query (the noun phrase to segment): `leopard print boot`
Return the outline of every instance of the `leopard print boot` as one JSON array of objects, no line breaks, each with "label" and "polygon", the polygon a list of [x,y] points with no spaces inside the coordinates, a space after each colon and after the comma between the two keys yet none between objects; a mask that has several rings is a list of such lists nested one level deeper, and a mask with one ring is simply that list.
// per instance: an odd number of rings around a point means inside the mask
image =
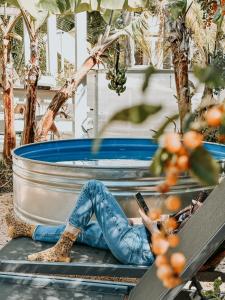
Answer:
[{"label": "leopard print boot", "polygon": [[14,239],[20,237],[32,237],[34,231],[36,227],[35,225],[29,224],[17,218],[14,214],[13,210],[9,210],[11,211],[8,211],[5,217],[5,219],[8,229],[8,234],[10,238]]},{"label": "leopard print boot", "polygon": [[59,262],[70,262],[70,255],[71,249],[80,231],[81,230],[77,229],[73,233],[65,230],[64,232],[61,236],[59,240],[56,245],[46,250],[32,254],[28,256],[28,260],[33,261],[38,261]]}]

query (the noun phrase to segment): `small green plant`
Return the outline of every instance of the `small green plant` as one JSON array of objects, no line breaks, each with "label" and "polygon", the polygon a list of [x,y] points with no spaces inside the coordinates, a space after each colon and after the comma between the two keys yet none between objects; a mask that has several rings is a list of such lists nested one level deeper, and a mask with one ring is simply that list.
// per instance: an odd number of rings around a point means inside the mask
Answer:
[{"label": "small green plant", "polygon": [[222,295],[221,288],[222,283],[223,283],[221,278],[220,277],[216,279],[213,284],[213,289],[208,291],[203,292],[203,294],[207,299],[214,300],[225,300],[225,295]]}]

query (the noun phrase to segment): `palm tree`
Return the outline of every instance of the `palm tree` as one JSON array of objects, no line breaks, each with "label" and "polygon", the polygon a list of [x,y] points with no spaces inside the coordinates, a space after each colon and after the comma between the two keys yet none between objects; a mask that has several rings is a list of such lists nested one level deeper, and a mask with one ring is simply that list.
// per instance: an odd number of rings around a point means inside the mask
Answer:
[{"label": "palm tree", "polygon": [[[211,58],[215,56],[218,49],[222,49],[224,46],[221,45],[220,33],[223,25],[224,27],[224,23],[219,22],[219,24],[212,22],[206,24],[204,17],[205,12],[198,2],[200,1],[194,1],[189,11],[186,16],[186,24],[187,28],[191,31],[191,37],[193,42],[196,49],[195,58],[193,65],[198,66],[205,67],[210,64]],[[208,106],[214,102],[213,89],[205,85],[204,88],[200,105],[200,108]]]},{"label": "palm tree", "polygon": [[3,101],[4,109],[4,135],[3,158],[6,163],[11,162],[11,151],[15,148],[16,144],[16,138],[14,126],[14,117],[13,94],[13,65],[11,53],[11,44],[13,37],[13,30],[14,26],[20,17],[20,12],[17,15],[9,17],[5,14],[6,15],[0,18],[0,29],[2,36],[1,58],[2,76]]},{"label": "palm tree", "polygon": [[26,68],[26,78],[25,83],[27,96],[26,109],[24,121],[24,128],[22,140],[22,143],[25,144],[34,142],[35,118],[36,107],[37,101],[37,86],[40,73],[39,63],[38,42],[38,32],[41,25],[43,24],[47,17],[48,13],[47,11],[40,12],[37,8],[38,0],[33,0],[28,2],[25,0],[5,0],[4,2],[9,4],[19,9],[22,15],[29,35],[30,41],[30,61]]},{"label": "palm tree", "polygon": [[164,8],[165,20],[167,28],[168,39],[172,53],[172,59],[174,68],[177,97],[178,106],[180,121],[180,132],[183,132],[184,119],[187,114],[191,111],[191,99],[189,91],[189,79],[188,75],[189,55],[189,33],[185,21],[187,11],[190,7],[187,7],[187,0],[180,0],[178,1],[170,0]]}]

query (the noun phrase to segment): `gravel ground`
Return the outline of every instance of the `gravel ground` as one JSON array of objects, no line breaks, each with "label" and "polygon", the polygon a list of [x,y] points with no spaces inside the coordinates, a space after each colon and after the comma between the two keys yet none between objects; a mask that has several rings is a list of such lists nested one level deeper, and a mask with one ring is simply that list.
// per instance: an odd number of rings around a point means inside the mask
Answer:
[{"label": "gravel ground", "polygon": [[4,194],[0,195],[0,250],[10,239],[7,235],[7,230],[6,225],[4,219],[4,217],[8,209],[12,208],[13,196],[11,193],[6,193],[8,194]]},{"label": "gravel ground", "polygon": [[[13,202],[13,196],[10,192],[5,194],[0,194],[0,250],[10,239],[7,235],[7,230],[6,225],[4,219],[4,217],[8,209],[12,208]],[[225,272],[225,258],[220,265],[217,268],[218,271]],[[205,282],[202,284],[205,290],[211,289],[212,285],[213,284],[209,282]],[[138,281],[135,279],[127,279],[123,280],[119,278],[113,279],[116,281],[123,281],[132,282],[134,283]],[[98,280],[100,279],[106,280],[110,280],[110,278],[108,277],[92,277],[86,276],[86,278],[90,278]],[[222,287],[222,291],[224,291],[225,293],[225,283],[223,283]],[[75,275],[74,277],[79,277]]]}]

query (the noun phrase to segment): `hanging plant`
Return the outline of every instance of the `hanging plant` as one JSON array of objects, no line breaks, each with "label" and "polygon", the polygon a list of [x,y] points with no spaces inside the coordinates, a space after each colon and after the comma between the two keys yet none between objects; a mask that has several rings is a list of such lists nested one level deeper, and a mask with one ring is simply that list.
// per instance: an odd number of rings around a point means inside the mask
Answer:
[{"label": "hanging plant", "polygon": [[115,62],[113,67],[109,68],[108,72],[106,74],[106,79],[111,81],[110,82],[108,85],[109,89],[114,90],[115,90],[118,95],[120,96],[120,94],[124,92],[126,90],[126,86],[125,85],[127,80],[126,73],[126,68],[120,66],[119,59],[120,61],[120,44],[118,43],[116,44],[115,55]]}]

